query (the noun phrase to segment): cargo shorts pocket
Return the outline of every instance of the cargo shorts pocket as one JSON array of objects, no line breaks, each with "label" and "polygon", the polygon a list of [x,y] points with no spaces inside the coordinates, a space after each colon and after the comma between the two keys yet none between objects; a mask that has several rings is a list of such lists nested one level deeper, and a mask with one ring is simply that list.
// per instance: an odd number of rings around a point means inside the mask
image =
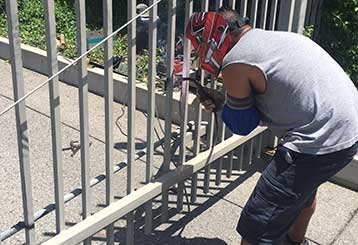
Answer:
[{"label": "cargo shorts pocket", "polygon": [[243,237],[250,242],[254,243],[260,240],[266,232],[268,223],[269,223],[277,208],[273,203],[267,201],[257,193],[254,191],[250,197],[242,212],[237,226],[237,230],[241,235]]}]

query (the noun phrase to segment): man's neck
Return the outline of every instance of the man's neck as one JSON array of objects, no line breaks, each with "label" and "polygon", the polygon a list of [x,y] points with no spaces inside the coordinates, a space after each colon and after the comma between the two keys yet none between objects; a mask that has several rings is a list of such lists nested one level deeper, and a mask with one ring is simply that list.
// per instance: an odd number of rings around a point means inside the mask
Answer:
[{"label": "man's neck", "polygon": [[239,41],[246,33],[252,29],[251,26],[247,25],[245,27],[244,25],[242,32],[237,36],[233,36],[232,39],[232,43],[230,47],[230,49],[234,46],[235,46],[238,41],[239,43]]}]

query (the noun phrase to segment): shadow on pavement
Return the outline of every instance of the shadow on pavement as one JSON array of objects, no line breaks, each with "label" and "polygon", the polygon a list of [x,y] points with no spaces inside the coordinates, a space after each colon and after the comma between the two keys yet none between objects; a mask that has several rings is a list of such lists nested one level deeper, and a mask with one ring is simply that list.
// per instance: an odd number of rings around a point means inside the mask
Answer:
[{"label": "shadow on pavement", "polygon": [[[144,210],[145,212],[144,205],[135,210],[135,244],[143,244],[147,245],[156,244],[166,244],[170,245],[185,244],[211,244],[213,245],[228,244],[224,241],[217,238],[202,238],[204,237],[189,238],[181,237],[181,234],[187,224],[199,216],[209,208],[222,199],[228,194],[243,183],[257,172],[261,172],[264,166],[257,164],[253,164],[247,167],[246,172],[239,175],[235,173],[235,179],[223,188],[219,188],[216,186],[210,189],[209,193],[204,195],[199,196],[207,198],[204,202],[191,205],[190,210],[186,209],[180,213],[185,215],[179,219],[171,220],[176,214],[178,214],[175,208],[170,208],[168,211],[168,226],[163,230],[156,230],[161,224],[161,207],[155,199],[153,202],[155,207],[153,209],[153,233],[150,235],[144,235]],[[126,244],[126,229],[121,227],[115,227],[115,242],[121,244]],[[105,242],[105,238],[95,235],[91,240],[96,241]],[[54,236],[55,233],[45,231],[44,236]],[[187,207],[186,198],[183,204]],[[190,190],[190,186],[186,186],[186,190]],[[175,195],[173,192],[171,195]],[[125,217],[119,218],[124,219]]]}]

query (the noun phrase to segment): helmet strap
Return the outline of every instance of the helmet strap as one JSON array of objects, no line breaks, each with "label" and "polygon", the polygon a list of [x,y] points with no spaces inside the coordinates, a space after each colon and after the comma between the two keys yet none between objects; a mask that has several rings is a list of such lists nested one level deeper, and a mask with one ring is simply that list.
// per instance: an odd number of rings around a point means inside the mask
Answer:
[{"label": "helmet strap", "polygon": [[250,22],[249,18],[245,17],[244,18],[240,18],[237,20],[232,22],[228,22],[229,30],[232,34],[237,35],[238,35],[243,31],[243,27],[246,25],[250,24]]}]

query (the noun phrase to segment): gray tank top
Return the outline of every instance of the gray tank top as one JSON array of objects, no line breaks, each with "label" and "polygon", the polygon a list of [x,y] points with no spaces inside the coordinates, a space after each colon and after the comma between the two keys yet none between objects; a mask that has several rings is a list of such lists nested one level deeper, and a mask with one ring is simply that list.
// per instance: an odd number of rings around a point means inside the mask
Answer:
[{"label": "gray tank top", "polygon": [[252,29],[244,35],[225,57],[223,63],[223,68],[234,63],[242,63],[258,67],[266,77],[267,90],[263,94],[255,94],[256,106],[260,113],[262,122],[270,127],[285,132],[282,138],[282,145],[294,151],[309,154],[324,154],[344,149],[353,145],[358,139],[358,93],[353,83],[333,58],[314,42],[308,38],[295,33],[267,31],[259,29]]}]

